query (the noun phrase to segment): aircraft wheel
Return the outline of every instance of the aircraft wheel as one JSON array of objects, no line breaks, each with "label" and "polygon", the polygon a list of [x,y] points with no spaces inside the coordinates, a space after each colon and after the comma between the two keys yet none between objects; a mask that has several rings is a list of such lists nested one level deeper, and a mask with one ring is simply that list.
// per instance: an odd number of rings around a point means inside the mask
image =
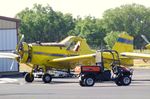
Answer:
[{"label": "aircraft wheel", "polygon": [[42,79],[44,83],[50,83],[52,79],[52,76],[49,74],[47,73],[43,75]]},{"label": "aircraft wheel", "polygon": [[25,76],[25,81],[28,82],[33,82],[34,78],[34,75],[31,73],[27,73]]}]

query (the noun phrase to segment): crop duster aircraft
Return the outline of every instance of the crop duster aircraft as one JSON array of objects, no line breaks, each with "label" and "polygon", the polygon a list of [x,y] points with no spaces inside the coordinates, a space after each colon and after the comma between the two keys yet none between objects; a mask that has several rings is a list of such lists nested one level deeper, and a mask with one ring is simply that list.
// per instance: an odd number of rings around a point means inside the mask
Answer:
[{"label": "crop duster aircraft", "polygon": [[[17,49],[17,54],[11,53],[0,53],[0,58],[11,58],[9,59],[15,58],[18,62],[27,64],[29,66],[33,69],[32,70],[31,72],[26,74],[25,76],[25,80],[28,82],[32,82],[34,79],[33,70],[34,66],[38,65],[39,66],[43,68],[43,73],[42,80],[46,83],[47,83],[51,82],[52,78],[52,76],[48,73],[47,68],[64,69],[72,69],[76,67],[74,66],[85,65],[96,65],[95,59],[96,51],[92,50],[88,45],[86,42],[86,40],[81,38],[81,37],[72,36],[68,36],[67,38],[58,43],[43,43],[39,42],[28,44],[22,40],[19,43]],[[120,34],[118,39],[112,49],[117,51],[118,53],[125,52],[132,52],[133,50],[133,37],[132,37],[125,33],[121,33],[123,34]],[[105,52],[104,52],[102,57],[103,57],[105,69],[110,69],[110,65],[112,61],[112,55],[109,54],[111,53]],[[120,59],[122,65],[133,65],[133,61],[132,59],[121,56]]]}]

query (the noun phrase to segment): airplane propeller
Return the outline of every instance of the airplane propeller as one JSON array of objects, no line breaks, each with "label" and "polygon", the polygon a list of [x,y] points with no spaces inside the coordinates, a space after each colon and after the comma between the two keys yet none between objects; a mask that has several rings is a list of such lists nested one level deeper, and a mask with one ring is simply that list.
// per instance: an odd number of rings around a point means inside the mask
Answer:
[{"label": "airplane propeller", "polygon": [[[145,35],[141,35],[141,36],[146,43],[149,44],[150,44],[149,40],[147,39]],[[146,64],[148,61],[147,59],[143,59],[143,60]]]},{"label": "airplane propeller", "polygon": [[19,51],[23,50],[23,46],[22,42],[24,41],[24,35],[21,35],[21,38],[18,44],[18,46],[16,50],[17,51],[7,52],[0,52],[0,58],[3,58],[12,59],[12,64],[11,62],[10,70],[12,70],[14,66],[15,60],[16,58],[20,58]]},{"label": "airplane propeller", "polygon": [[12,63],[10,67],[10,70],[12,70],[14,66],[14,62],[16,61],[12,60]]},{"label": "airplane propeller", "polygon": [[20,52],[18,51],[23,49],[22,41],[23,43],[24,40],[24,35],[22,33],[21,37],[20,42],[19,40],[17,52]]},{"label": "airplane propeller", "polygon": [[145,42],[149,44],[150,43],[149,40],[144,36],[146,35],[141,35],[141,36]]}]

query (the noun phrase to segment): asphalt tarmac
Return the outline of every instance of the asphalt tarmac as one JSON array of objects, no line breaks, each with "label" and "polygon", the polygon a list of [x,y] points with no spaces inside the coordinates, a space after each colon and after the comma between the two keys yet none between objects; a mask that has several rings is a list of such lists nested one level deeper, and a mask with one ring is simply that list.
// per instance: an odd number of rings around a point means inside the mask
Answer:
[{"label": "asphalt tarmac", "polygon": [[134,70],[134,73],[133,80],[130,86],[118,86],[114,83],[110,81],[108,82],[97,83],[92,87],[80,87],[80,85],[78,83],[78,79],[76,78],[69,78],[53,79],[51,83],[49,84],[44,84],[41,79],[34,79],[36,80],[32,83],[26,83],[23,78],[1,78],[0,81],[0,99],[150,99],[150,69],[136,69],[138,70]]}]

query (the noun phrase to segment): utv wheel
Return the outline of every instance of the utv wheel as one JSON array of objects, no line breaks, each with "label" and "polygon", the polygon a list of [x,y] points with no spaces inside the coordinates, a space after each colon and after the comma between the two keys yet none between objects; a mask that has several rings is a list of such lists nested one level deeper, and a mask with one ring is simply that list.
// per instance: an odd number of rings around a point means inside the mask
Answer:
[{"label": "utv wheel", "polygon": [[44,83],[50,83],[52,79],[52,76],[49,74],[47,73],[43,75],[42,79]]},{"label": "utv wheel", "polygon": [[95,83],[95,81],[93,77],[86,77],[84,80],[86,86],[93,86]]},{"label": "utv wheel", "polygon": [[122,84],[125,86],[126,86],[130,85],[131,81],[131,77],[127,76],[123,76],[121,79]]},{"label": "utv wheel", "polygon": [[122,86],[123,85],[121,81],[120,80],[116,80],[115,82],[117,86]]},{"label": "utv wheel", "polygon": [[126,86],[130,85],[131,81],[131,77],[127,76],[123,76],[121,77],[117,79],[116,79],[115,83],[117,84],[115,85],[122,86]]},{"label": "utv wheel", "polygon": [[84,87],[85,85],[84,81],[82,80],[79,81],[80,86]]},{"label": "utv wheel", "polygon": [[31,73],[27,73],[25,76],[25,81],[28,82],[33,82],[34,78],[34,75]]}]

